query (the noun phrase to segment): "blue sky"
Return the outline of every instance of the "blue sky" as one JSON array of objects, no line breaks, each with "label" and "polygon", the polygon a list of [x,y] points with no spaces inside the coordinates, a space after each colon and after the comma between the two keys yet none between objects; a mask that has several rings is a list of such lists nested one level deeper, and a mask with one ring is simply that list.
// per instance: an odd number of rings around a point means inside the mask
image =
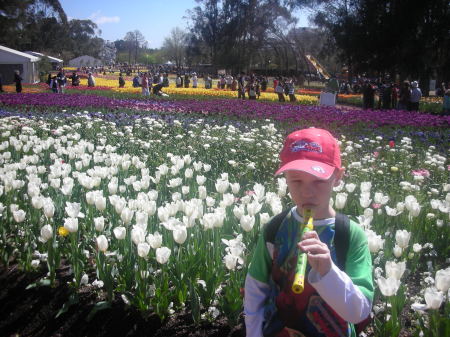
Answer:
[{"label": "blue sky", "polygon": [[[157,48],[161,47],[165,37],[169,36],[172,29],[178,27],[185,29],[188,21],[182,17],[187,15],[186,11],[195,7],[197,4],[195,0],[83,0],[60,0],[61,5],[69,18],[82,19],[90,19],[97,23],[98,27],[102,32],[100,36],[104,39],[113,41],[124,37],[127,32],[137,29],[141,32],[149,43],[149,48]],[[298,19],[300,20],[298,26],[307,26],[307,19],[305,14]]]}]

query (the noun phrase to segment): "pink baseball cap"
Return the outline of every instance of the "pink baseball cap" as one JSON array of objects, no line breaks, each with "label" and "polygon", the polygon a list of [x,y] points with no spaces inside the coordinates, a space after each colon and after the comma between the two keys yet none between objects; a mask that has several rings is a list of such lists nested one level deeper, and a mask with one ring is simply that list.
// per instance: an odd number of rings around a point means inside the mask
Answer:
[{"label": "pink baseball cap", "polygon": [[280,155],[281,165],[274,175],[277,175],[289,170],[303,171],[325,180],[330,178],[336,168],[341,168],[340,148],[338,142],[327,130],[315,128],[309,128],[292,132],[287,137]]}]

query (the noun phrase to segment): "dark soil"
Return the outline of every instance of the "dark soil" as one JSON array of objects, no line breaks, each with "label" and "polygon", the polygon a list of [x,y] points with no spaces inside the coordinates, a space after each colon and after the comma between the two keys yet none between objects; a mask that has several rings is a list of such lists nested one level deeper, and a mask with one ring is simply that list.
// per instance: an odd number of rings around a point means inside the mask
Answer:
[{"label": "dark soil", "polygon": [[225,318],[219,319],[212,323],[203,322],[197,327],[188,312],[174,314],[170,318],[163,322],[154,314],[143,315],[137,309],[126,306],[119,296],[113,302],[111,308],[100,311],[89,321],[86,320],[94,305],[100,301],[96,292],[86,286],[78,294],[78,303],[71,306],[68,311],[55,318],[58,312],[68,300],[72,292],[67,283],[73,278],[68,266],[58,269],[58,281],[56,287],[43,286],[26,289],[30,284],[38,281],[45,276],[46,270],[32,273],[26,273],[18,269],[18,266],[13,264],[7,270],[4,266],[0,266],[0,336],[4,337],[15,336],[56,336],[60,337],[83,336],[159,336],[177,336],[208,337],[212,336],[229,337],[238,337],[245,336],[245,329],[242,322],[236,327],[232,329],[228,326]]}]

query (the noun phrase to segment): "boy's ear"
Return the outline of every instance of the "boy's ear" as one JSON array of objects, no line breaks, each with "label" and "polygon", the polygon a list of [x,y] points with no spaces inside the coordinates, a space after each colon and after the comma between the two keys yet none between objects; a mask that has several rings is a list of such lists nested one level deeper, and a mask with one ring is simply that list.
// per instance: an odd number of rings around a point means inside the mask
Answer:
[{"label": "boy's ear", "polygon": [[339,169],[336,169],[335,174],[334,188],[340,185],[340,182],[345,172],[345,168],[343,167]]}]

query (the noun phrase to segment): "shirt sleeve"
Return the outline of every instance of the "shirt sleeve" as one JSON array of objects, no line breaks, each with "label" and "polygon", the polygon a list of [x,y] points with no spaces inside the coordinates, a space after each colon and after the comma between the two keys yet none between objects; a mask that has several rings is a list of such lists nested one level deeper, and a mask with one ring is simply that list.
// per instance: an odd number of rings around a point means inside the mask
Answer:
[{"label": "shirt sleeve", "polygon": [[268,283],[272,261],[269,251],[266,245],[271,245],[271,243],[265,243],[264,231],[262,231],[259,238],[248,272],[245,283],[244,309],[246,330],[246,336],[251,337],[262,337],[262,327],[264,319],[264,305],[270,293],[270,287]]},{"label": "shirt sleeve", "polygon": [[341,271],[334,263],[330,271],[322,277],[316,271],[311,270],[308,276],[309,281],[319,294],[342,318],[351,323],[355,324],[361,322],[370,314],[373,298],[372,265],[370,253],[367,244],[367,239],[363,231],[356,224],[351,225],[349,249],[347,254],[346,263],[346,272]]}]

